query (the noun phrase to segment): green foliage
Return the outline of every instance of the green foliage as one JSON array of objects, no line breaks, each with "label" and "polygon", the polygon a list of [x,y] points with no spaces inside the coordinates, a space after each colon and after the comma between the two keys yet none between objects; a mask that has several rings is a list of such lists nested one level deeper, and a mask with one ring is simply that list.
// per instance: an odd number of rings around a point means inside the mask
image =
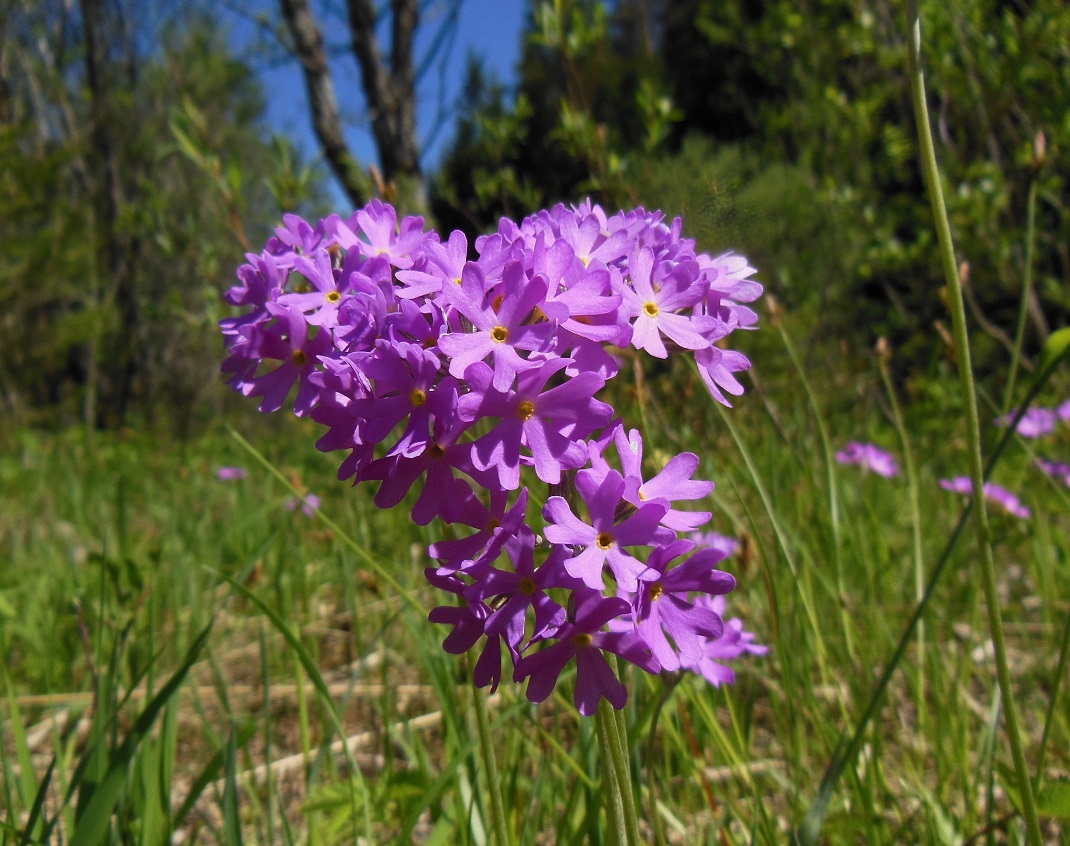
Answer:
[{"label": "green foliage", "polygon": [[[610,204],[636,201],[629,182],[635,161],[659,147],[669,136],[669,126],[680,117],[661,80],[650,32],[644,30],[641,2],[622,2],[611,7],[593,0],[547,0],[533,5],[520,65],[518,90],[512,104],[507,104],[501,87],[486,85],[477,66],[470,72],[465,112],[456,140],[444,160],[433,196],[437,218],[447,225],[461,225],[472,234],[493,225],[502,214],[520,217],[548,204],[589,194]],[[494,162],[490,185],[479,164]]]},{"label": "green foliage", "polygon": [[503,88],[492,80],[488,82],[478,61],[469,61],[465,89],[468,106],[459,119],[456,142],[435,176],[432,186],[432,201],[435,218],[448,228],[463,228],[471,233],[483,227],[481,216],[483,209],[498,208],[508,216],[538,206],[543,195],[532,183],[518,174],[514,164],[527,140],[532,112],[531,102],[521,93],[509,109],[505,106]]},{"label": "green foliage", "polygon": [[[605,4],[548,0],[534,4],[521,66],[516,108],[470,98],[467,122],[445,162],[440,218],[472,232],[492,226],[501,213],[517,215],[558,200],[575,201],[588,194],[609,206],[654,205],[674,214],[687,210],[686,231],[713,248],[734,248],[752,258],[774,295],[813,321],[815,339],[837,337],[856,355],[886,336],[896,351],[896,375],[938,375],[943,352],[932,340],[935,322],[946,320],[935,240],[916,156],[902,13],[887,0],[769,0],[761,3],[715,0],[623,0]],[[1019,5],[990,0],[955,3],[924,2],[926,62],[938,155],[973,318],[982,326],[974,354],[982,372],[998,372],[1009,349],[1025,271],[1027,195],[1036,186],[1035,293],[1028,305],[1027,357],[1036,354],[1048,332],[1070,318],[1066,172],[1070,172],[1070,61],[1070,8],[1056,0]],[[494,160],[494,189],[479,188],[462,163]],[[510,132],[488,131],[483,115]]]},{"label": "green foliage", "polygon": [[[189,13],[175,15],[143,54],[130,57],[130,77],[120,75],[119,61],[105,69],[99,94],[116,175],[114,184],[103,178],[108,167],[94,131],[90,94],[77,64],[62,70],[55,64],[47,9],[26,7],[0,30],[5,50],[19,58],[26,83],[6,105],[9,120],[0,115],[0,189],[8,212],[0,222],[0,238],[6,246],[0,265],[0,288],[7,304],[0,325],[0,408],[12,419],[49,425],[81,419],[92,425],[120,423],[129,412],[144,420],[158,413],[186,433],[209,400],[219,403],[215,336],[221,292],[244,250],[264,240],[282,211],[304,211],[322,195],[318,171],[301,161],[287,141],[269,135],[262,123],[263,99],[252,67],[231,55],[218,20]],[[135,6],[129,25],[149,30],[145,6]],[[115,205],[113,221],[108,215],[106,197]],[[109,56],[122,47],[109,41]]]},{"label": "green foliage", "polygon": [[1037,797],[1038,811],[1045,816],[1053,816],[1065,820],[1070,820],[1070,780],[1064,779],[1051,780],[1041,789]]},{"label": "green foliage", "polygon": [[[230,437],[206,437],[176,448],[164,435],[100,436],[91,450],[76,436],[24,434],[0,451],[4,569],[0,593],[19,614],[0,619],[8,701],[0,750],[0,794],[14,811],[12,829],[53,824],[67,835],[77,826],[79,802],[44,803],[36,820],[27,817],[44,784],[61,797],[84,758],[83,783],[102,783],[152,690],[159,691],[211,615],[218,621],[188,680],[137,745],[110,820],[116,839],[149,843],[159,831],[225,843],[346,842],[370,830],[375,842],[481,843],[489,833],[488,797],[477,756],[465,662],[440,650],[442,633],[369,568],[339,533],[284,509],[291,480],[301,489],[314,480],[325,511],[420,604],[431,601],[422,588],[421,548],[432,538],[402,511],[376,512],[369,490],[332,483],[333,461],[310,450],[307,422],[256,435],[282,478],[258,467]],[[672,684],[634,674],[628,715],[642,807],[654,802],[668,838],[701,843],[781,843],[804,818],[838,739],[860,716],[916,602],[912,568],[915,525],[930,573],[961,505],[935,481],[960,469],[944,448],[962,435],[953,383],[904,410],[916,459],[919,508],[907,508],[904,481],[879,479],[829,462],[820,432],[834,448],[851,438],[896,444],[873,375],[841,367],[806,373],[814,394],[807,400],[797,374],[769,379],[722,416],[692,371],[681,366],[646,388],[651,470],[677,449],[695,450],[718,485],[709,503],[717,530],[745,538],[744,550],[726,563],[740,583],[728,604],[772,651],[737,663],[737,685],[716,691],[690,675]],[[1014,789],[992,715],[993,682],[969,549],[953,554],[925,617],[925,653],[907,649],[854,759],[833,791],[821,842],[942,842],[947,835],[1014,837]],[[995,478],[1023,492],[1036,517],[1028,525],[996,513],[992,519],[1017,681],[1031,748],[1050,748],[1040,809],[1059,819],[1067,725],[1052,667],[1067,579],[1067,494],[1041,477],[1026,449],[1011,449]],[[573,715],[569,670],[558,697],[536,708],[507,679],[489,709],[509,829],[523,842],[589,843],[604,802],[592,728]],[[46,745],[57,761],[49,773],[35,726],[70,707],[69,727],[84,713],[98,747],[58,727]],[[331,746],[342,731],[351,738],[360,780]],[[220,483],[216,467],[245,463],[250,479]],[[980,801],[990,770],[1001,786],[991,804]],[[799,317],[784,313],[784,333],[798,334]],[[1068,447],[1064,432],[1045,449],[1054,456]],[[256,766],[303,761],[257,776]],[[88,694],[98,689],[102,710],[93,715]],[[309,701],[297,705],[294,678]],[[30,694],[52,693],[49,705]]]}]

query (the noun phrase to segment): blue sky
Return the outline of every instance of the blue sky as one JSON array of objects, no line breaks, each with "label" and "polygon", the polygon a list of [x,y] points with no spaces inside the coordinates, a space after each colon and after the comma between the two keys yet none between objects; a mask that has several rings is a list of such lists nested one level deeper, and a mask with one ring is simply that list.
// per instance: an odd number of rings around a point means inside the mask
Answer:
[{"label": "blue sky", "polygon": [[[461,0],[460,21],[446,59],[428,70],[418,89],[418,119],[425,171],[432,171],[453,135],[454,124],[452,109],[460,94],[467,58],[471,53],[481,56],[488,71],[508,86],[515,78],[527,0]],[[356,62],[351,52],[341,3],[327,4],[313,0],[312,6],[321,15],[320,26],[332,50],[335,87],[352,151],[363,165],[376,162],[374,143],[365,124],[364,102]],[[319,156],[318,146],[313,132],[303,76],[295,59],[285,59],[270,67],[257,63],[268,100],[268,119],[274,130],[288,135],[309,156]],[[446,3],[433,1],[422,22],[417,41],[418,62],[441,21]],[[231,17],[232,39],[238,49],[249,48],[255,39],[256,29],[248,12]],[[281,20],[276,0],[252,0],[253,14],[269,15],[272,21]],[[389,32],[379,35],[382,52],[389,54]],[[339,12],[330,19],[322,11],[329,4]]]}]

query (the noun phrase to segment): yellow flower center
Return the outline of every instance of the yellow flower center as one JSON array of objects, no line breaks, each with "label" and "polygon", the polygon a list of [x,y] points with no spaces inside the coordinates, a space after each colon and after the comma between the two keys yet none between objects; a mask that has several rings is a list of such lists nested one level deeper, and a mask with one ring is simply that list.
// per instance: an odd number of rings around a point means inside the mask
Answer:
[{"label": "yellow flower center", "polygon": [[537,590],[537,586],[533,579],[529,577],[524,577],[520,582],[518,587],[520,592],[525,596],[531,597]]},{"label": "yellow flower center", "polygon": [[664,588],[660,582],[656,582],[650,586],[649,593],[651,601],[657,601],[664,592]]},{"label": "yellow flower center", "polygon": [[428,456],[437,460],[442,458],[446,455],[446,449],[437,443],[433,443],[428,449]]},{"label": "yellow flower center", "polygon": [[500,326],[496,326],[491,331],[491,336],[492,340],[498,343],[503,343],[508,340],[509,333],[506,327]]},{"label": "yellow flower center", "polygon": [[414,388],[410,395],[410,402],[415,407],[421,407],[427,402],[427,396],[425,392],[418,388]]},{"label": "yellow flower center", "polygon": [[597,537],[596,542],[598,547],[604,550],[608,549],[614,544],[614,539],[612,535],[603,531]]},{"label": "yellow flower center", "polygon": [[593,640],[592,636],[587,633],[579,633],[573,636],[573,641],[574,645],[580,648],[585,648],[590,646]]},{"label": "yellow flower center", "polygon": [[651,301],[644,304],[644,310],[647,315],[654,317],[659,314],[659,308],[655,302]]},{"label": "yellow flower center", "polygon": [[519,418],[525,421],[530,419],[534,414],[535,409],[532,401],[525,400],[518,405],[516,413]]},{"label": "yellow flower center", "polygon": [[299,366],[305,366],[307,362],[307,357],[304,351],[300,349],[295,349],[292,353],[292,361]]},{"label": "yellow flower center", "polygon": [[329,291],[326,296],[326,300],[330,303],[336,303],[340,301],[341,297],[341,293],[337,291]]}]

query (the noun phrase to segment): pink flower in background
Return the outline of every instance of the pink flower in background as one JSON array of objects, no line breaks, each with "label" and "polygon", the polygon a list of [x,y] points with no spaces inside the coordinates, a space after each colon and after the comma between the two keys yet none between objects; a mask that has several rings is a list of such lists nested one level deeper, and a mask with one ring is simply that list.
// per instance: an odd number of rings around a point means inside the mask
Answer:
[{"label": "pink flower in background", "polygon": [[1043,471],[1049,475],[1063,481],[1070,488],[1070,464],[1062,462],[1052,461],[1037,457],[1036,462],[1037,466]]},{"label": "pink flower in background", "polygon": [[293,512],[300,506],[303,513],[308,517],[313,517],[321,504],[321,499],[314,494],[306,494],[303,498],[297,497],[292,497],[286,501],[286,506],[287,510]]},{"label": "pink flower in background", "polygon": [[248,474],[247,470],[243,468],[230,466],[222,466],[217,471],[217,478],[221,481],[228,481],[241,480],[247,478]]},{"label": "pink flower in background", "polygon": [[899,469],[893,456],[875,445],[858,442],[849,442],[835,457],[839,463],[860,465],[865,469],[887,478],[898,475]]},{"label": "pink flower in background", "polygon": [[[1031,512],[1014,493],[1001,486],[988,482],[983,487],[984,496],[999,505],[1010,514],[1021,519],[1027,519],[1031,518]],[[965,495],[970,495],[972,491],[971,479],[965,476],[960,476],[949,479],[943,479],[939,481],[940,486],[946,490]]]},{"label": "pink flower in background", "polygon": [[[1023,437],[1036,438],[1050,433],[1054,430],[1057,420],[1057,411],[1047,408],[1035,407],[1029,409],[1023,416],[1017,427],[1017,433]],[[1014,410],[1004,416],[998,417],[994,421],[997,426],[1009,426],[1018,411]],[[1070,408],[1066,408],[1067,413],[1070,414]],[[1061,410],[1069,404],[1060,407]]]},{"label": "pink flower in background", "polygon": [[746,653],[763,656],[770,650],[768,646],[756,643],[754,634],[744,630],[742,621],[738,618],[724,619],[726,604],[726,597],[722,595],[713,596],[701,595],[696,598],[696,605],[707,607],[724,620],[724,627],[721,637],[703,641],[703,655],[697,660],[692,660],[685,656],[681,656],[681,668],[700,674],[714,687],[735,682],[735,671],[727,664]]},{"label": "pink flower in background", "polygon": [[1055,413],[1058,418],[1064,422],[1070,422],[1070,399],[1062,403],[1055,409]]},{"label": "pink flower in background", "polygon": [[741,542],[737,539],[713,531],[701,532],[691,532],[690,538],[699,548],[710,548],[718,550],[726,557],[733,555],[741,548]]}]

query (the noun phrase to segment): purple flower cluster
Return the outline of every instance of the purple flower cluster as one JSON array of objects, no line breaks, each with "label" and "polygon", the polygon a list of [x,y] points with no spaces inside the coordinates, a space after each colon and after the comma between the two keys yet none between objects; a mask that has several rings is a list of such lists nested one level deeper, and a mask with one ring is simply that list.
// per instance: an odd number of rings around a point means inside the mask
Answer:
[{"label": "purple flower cluster", "polygon": [[898,475],[899,469],[894,457],[889,453],[874,445],[860,442],[850,442],[840,451],[835,456],[837,462],[844,464],[852,464],[861,466],[865,470],[873,472],[881,476],[888,478]]},{"label": "purple flower cluster", "polygon": [[[1066,400],[1054,408],[1038,407],[1029,408],[1023,416],[1017,428],[1017,434],[1027,438],[1038,438],[1054,433],[1058,423],[1070,423],[1070,400]],[[1066,486],[1070,488],[1070,465],[1064,462],[1038,457],[1035,462],[1037,467],[1048,475],[1063,482]],[[996,425],[1003,426],[1009,425],[1017,412],[1012,412],[995,420]]]},{"label": "purple flower cluster", "polygon": [[[986,482],[983,487],[984,497],[999,505],[1010,514],[1021,519],[1028,519],[1032,516],[1030,509],[1022,503],[1018,496],[1007,489],[992,482]],[[948,479],[942,479],[938,482],[943,489],[956,493],[970,495],[973,489],[969,476],[959,476]]]},{"label": "purple flower cluster", "polygon": [[1060,480],[1068,487],[1070,487],[1070,464],[1063,462],[1054,461],[1038,457],[1036,460],[1036,466],[1048,475]]},{"label": "purple flower cluster", "polygon": [[[1055,433],[1060,423],[1070,423],[1070,399],[1053,408],[1037,406],[1028,408],[1017,425],[1016,433],[1025,438],[1037,439]],[[986,496],[1001,504],[1009,513],[1026,520],[1031,516],[1030,510],[1012,493],[995,485],[995,494],[989,491],[990,485],[986,484],[985,489]],[[1040,470],[1070,487],[1070,464],[1037,456],[1035,463]],[[1007,414],[994,419],[994,424],[1003,427],[1010,425],[1017,413],[1016,409]],[[941,481],[944,488],[958,490],[949,486],[956,483],[960,488],[963,482],[959,479]],[[969,493],[968,484],[966,489],[960,492]]]},{"label": "purple flower cluster", "polygon": [[309,518],[314,517],[321,504],[321,500],[316,494],[307,494],[303,497],[292,497],[287,500],[286,507],[287,511],[294,512],[299,506],[304,515]]},{"label": "purple flower cluster", "polygon": [[[375,504],[388,509],[411,497],[413,521],[423,526],[437,519],[458,528],[430,548],[429,583],[451,596],[429,618],[451,627],[443,648],[457,654],[477,648],[476,683],[497,687],[508,657],[514,681],[528,680],[527,697],[535,703],[548,698],[566,665],[576,664],[575,705],[589,716],[603,697],[620,709],[627,695],[605,655],[610,652],[650,672],[687,667],[725,681],[705,666],[709,643],[733,636],[714,600],[734,588],[734,578],[715,567],[726,553],[679,537],[708,521],[710,514],[676,507],[706,496],[714,485],[693,477],[699,462],[694,454],[675,455],[655,476],[644,476],[642,439],[614,418],[614,409],[595,396],[620,370],[619,352],[630,347],[658,357],[689,350],[712,397],[723,403],[744,390],[734,375],[750,366],[745,356],[723,347],[731,331],[756,327],[757,316],[748,306],[762,291],[745,259],[730,253],[711,259],[681,235],[681,223],[641,209],[608,216],[597,205],[559,206],[516,223],[506,219],[472,245],[456,230],[444,241],[416,216],[398,221],[393,207],[374,201],[345,220],[333,215],[314,225],[289,215],[260,255],[250,255],[225,299],[245,312],[221,323],[229,354],[222,368],[236,390],[259,399],[262,412],[279,410],[292,394],[294,412],[326,426],[319,449],[347,451],[338,478],[378,483]],[[521,474],[526,469],[550,488],[540,535],[528,522],[529,493]],[[740,626],[734,641],[754,652]]]},{"label": "purple flower cluster", "polygon": [[[1055,430],[1058,419],[1068,420],[1070,407],[1065,403],[1060,409],[1060,414],[1054,409],[1039,407],[1031,407],[1023,415],[1016,430],[1017,434],[1026,438],[1038,438],[1051,433]],[[1018,411],[1013,411],[1006,415],[995,418],[994,422],[996,426],[1004,427],[1010,425]]]}]

